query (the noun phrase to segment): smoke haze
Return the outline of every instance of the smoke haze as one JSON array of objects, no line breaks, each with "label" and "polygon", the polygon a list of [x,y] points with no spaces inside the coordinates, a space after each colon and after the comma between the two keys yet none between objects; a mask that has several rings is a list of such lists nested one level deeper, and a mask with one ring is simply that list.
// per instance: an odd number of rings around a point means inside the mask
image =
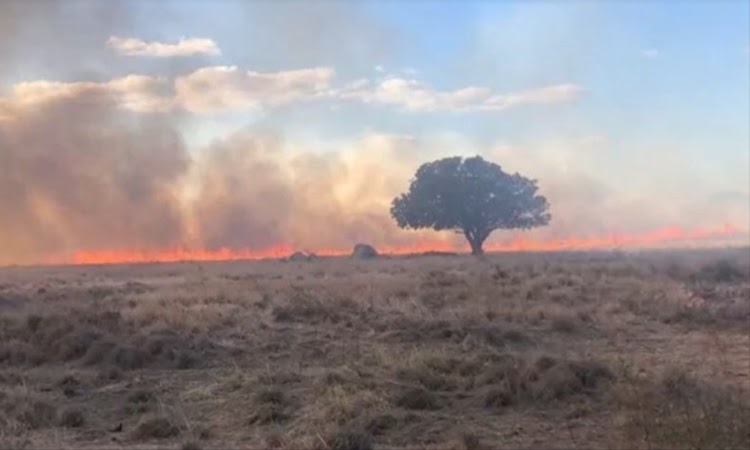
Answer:
[{"label": "smoke haze", "polygon": [[[607,235],[613,233],[644,233],[670,225],[709,229],[731,224],[729,235],[745,240],[750,223],[748,191],[679,181],[671,189],[692,195],[669,199],[651,195],[660,189],[659,178],[644,178],[645,185],[633,190],[621,180],[601,174],[609,142],[596,136],[552,143],[473,145],[470,140],[448,140],[426,134],[368,130],[313,146],[296,137],[291,123],[276,125],[277,133],[241,125],[195,149],[185,139],[186,116],[233,114],[236,109],[267,114],[296,102],[327,102],[361,111],[375,104],[405,113],[444,111],[484,111],[494,98],[513,99],[509,108],[578,101],[582,91],[564,80],[555,86],[509,93],[497,89],[469,87],[445,90],[393,74],[383,79],[349,79],[326,67],[362,48],[365,56],[380,55],[392,42],[375,43],[387,27],[366,18],[358,7],[333,3],[319,8],[261,5],[247,7],[270,18],[261,32],[268,35],[281,33],[274,24],[291,31],[273,43],[275,56],[292,43],[310,42],[296,58],[300,65],[256,71],[225,64],[206,65],[206,58],[219,56],[217,49],[181,62],[132,62],[133,55],[120,55],[106,44],[112,35],[128,36],[138,30],[134,22],[146,4],[119,2],[34,2],[10,0],[0,4],[0,60],[10,62],[0,69],[0,249],[0,264],[42,262],[84,251],[154,251],[177,248],[203,250],[284,248],[327,251],[347,249],[359,241],[393,249],[429,243],[463,247],[462,239],[452,233],[410,232],[398,229],[389,215],[390,200],[408,187],[409,180],[421,162],[455,154],[481,154],[506,168],[538,179],[541,191],[551,200],[553,220],[549,227],[523,234],[534,239],[556,239]],[[341,31],[359,38],[338,49],[332,30],[316,34],[307,18],[329,29],[342,17],[351,19]],[[173,44],[155,44],[151,59],[193,55]],[[516,235],[497,233],[491,239],[500,242]],[[678,176],[683,168],[671,166],[669,172]],[[166,15],[178,23],[180,14]]]}]

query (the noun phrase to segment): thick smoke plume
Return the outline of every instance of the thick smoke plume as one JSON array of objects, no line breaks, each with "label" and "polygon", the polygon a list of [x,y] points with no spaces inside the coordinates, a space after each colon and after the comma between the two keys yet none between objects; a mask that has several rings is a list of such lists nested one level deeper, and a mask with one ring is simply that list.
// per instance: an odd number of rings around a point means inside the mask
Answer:
[{"label": "thick smoke plume", "polygon": [[171,245],[179,242],[183,233],[183,221],[177,184],[190,164],[180,136],[171,124],[156,117],[144,117],[120,112],[104,93],[80,91],[62,99],[30,105],[4,105],[0,122],[0,212],[0,244],[5,262],[37,260],[45,255],[81,248],[97,248]]},{"label": "thick smoke plume", "polygon": [[[61,95],[47,96],[30,103],[21,98],[7,97],[0,105],[0,247],[4,249],[1,263],[24,263],[45,261],[84,250],[149,251],[177,248],[197,250],[299,248],[335,253],[361,240],[392,249],[427,241],[436,249],[459,249],[460,238],[450,234],[416,233],[399,230],[387,213],[390,199],[405,188],[419,161],[425,145],[410,137],[373,134],[326,153],[301,151],[278,136],[245,129],[214,142],[191,157],[170,117],[157,114],[146,115],[123,111],[107,92],[94,88],[75,88]],[[613,196],[592,180],[580,186],[582,178],[568,179],[549,171],[541,186],[553,187],[551,199],[564,207],[557,209],[562,225],[531,236],[537,238],[601,235],[620,219],[596,215],[617,213],[618,204],[607,206]],[[530,242],[529,247],[546,245]],[[601,245],[613,244],[605,239]]]},{"label": "thick smoke plume", "polygon": [[[407,168],[393,154],[405,138],[390,136],[365,137],[348,151],[316,154],[288,150],[279,137],[242,130],[199,151],[195,157],[190,157],[175,126],[163,115],[141,115],[122,111],[108,93],[93,88],[77,89],[28,104],[24,99],[6,100],[0,105],[0,208],[0,245],[3,249],[2,262],[34,262],[84,249],[151,250],[174,247],[201,249],[237,248],[264,249],[283,244],[313,249],[349,247],[356,239],[384,243],[406,242],[414,236],[397,230],[388,216],[388,201],[408,179]],[[387,169],[373,160],[385,157],[394,164]]]}]

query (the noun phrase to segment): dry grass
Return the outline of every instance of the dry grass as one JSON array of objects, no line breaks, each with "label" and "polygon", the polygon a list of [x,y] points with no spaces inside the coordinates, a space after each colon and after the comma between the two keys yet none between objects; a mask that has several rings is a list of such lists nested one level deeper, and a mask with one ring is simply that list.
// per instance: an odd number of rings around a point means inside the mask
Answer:
[{"label": "dry grass", "polygon": [[682,369],[671,369],[655,380],[632,379],[621,387],[619,402],[625,411],[623,429],[631,441],[644,448],[683,449],[701,449],[705,448],[738,449],[747,448],[750,437],[750,403],[746,393],[733,388],[719,387],[694,378]]},{"label": "dry grass", "polygon": [[490,255],[481,259],[450,254],[360,261],[324,258],[308,261],[0,269],[0,447],[25,448],[166,446],[172,448],[387,449],[589,448],[747,448],[749,444],[750,338],[750,263],[746,249],[739,251],[626,254]]}]

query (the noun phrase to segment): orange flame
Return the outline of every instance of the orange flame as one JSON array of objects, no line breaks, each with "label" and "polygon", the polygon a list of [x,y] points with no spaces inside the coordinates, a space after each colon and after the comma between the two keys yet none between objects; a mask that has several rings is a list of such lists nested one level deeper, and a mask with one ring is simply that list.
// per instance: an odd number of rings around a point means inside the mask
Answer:
[{"label": "orange flame", "polygon": [[[675,226],[667,227],[640,234],[621,234],[613,233],[609,235],[578,238],[548,239],[534,239],[523,237],[517,237],[506,242],[487,243],[485,250],[490,252],[587,250],[608,249],[626,247],[648,247],[680,242],[742,237],[748,238],[750,233],[731,225],[727,224],[722,227],[714,229],[697,228],[691,229]],[[83,265],[102,264],[168,262],[254,260],[270,258],[279,258],[290,255],[295,249],[289,243],[258,250],[221,248],[217,250],[208,250],[179,248],[155,251],[89,250],[77,251],[67,257],[50,260],[47,263],[78,264]],[[427,252],[462,252],[467,250],[467,245],[437,240],[418,242],[406,245],[379,247],[382,253],[396,255],[416,254]],[[321,256],[341,256],[349,254],[349,249],[318,249],[315,253]]]},{"label": "orange flame", "polygon": [[489,244],[486,251],[549,251],[602,249],[626,247],[646,247],[662,245],[678,242],[697,241],[703,241],[715,239],[750,236],[750,231],[742,231],[738,228],[730,224],[726,224],[722,227],[717,229],[708,229],[702,228],[688,229],[677,226],[671,226],[640,234],[621,234],[615,233],[605,236],[595,236],[584,238],[573,238],[541,241],[519,237],[506,244]]}]

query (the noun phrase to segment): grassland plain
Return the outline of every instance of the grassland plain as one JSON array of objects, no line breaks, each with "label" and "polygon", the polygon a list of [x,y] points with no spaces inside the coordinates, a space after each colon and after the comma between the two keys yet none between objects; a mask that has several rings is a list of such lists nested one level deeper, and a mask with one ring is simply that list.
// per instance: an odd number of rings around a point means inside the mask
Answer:
[{"label": "grassland plain", "polygon": [[0,269],[0,448],[253,448],[359,450],[372,449],[617,448],[750,448],[750,253],[747,248],[731,250],[616,253],[499,254],[478,258],[467,256],[386,257],[373,260],[330,258],[299,262],[276,261],[11,268]]}]

